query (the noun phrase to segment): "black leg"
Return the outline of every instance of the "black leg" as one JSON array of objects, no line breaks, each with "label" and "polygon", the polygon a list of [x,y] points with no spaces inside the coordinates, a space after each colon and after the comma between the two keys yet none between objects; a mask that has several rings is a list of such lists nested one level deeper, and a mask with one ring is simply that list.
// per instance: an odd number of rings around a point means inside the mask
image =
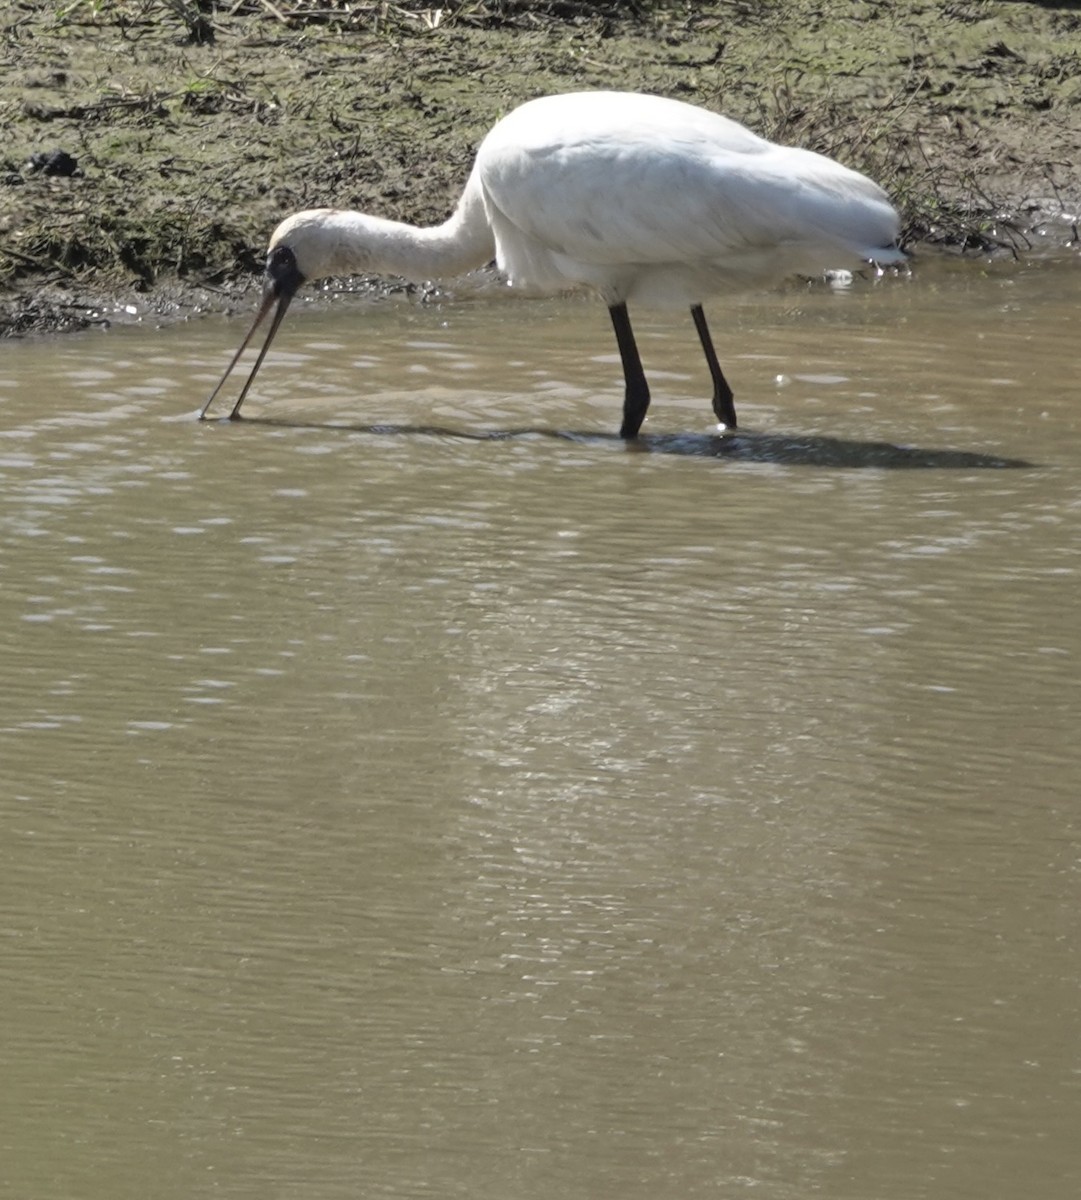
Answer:
[{"label": "black leg", "polygon": [[622,302],[611,306],[609,310],[616,336],[625,376],[625,394],[623,418],[620,436],[626,439],[636,439],[647,412],[650,401],[649,389],[630,322],[626,304]]},{"label": "black leg", "polygon": [[690,308],[711,375],[714,390],[712,403],[714,411],[719,420],[728,429],[736,429],[737,422],[733,393],[724,376],[716,355],[702,306],[696,304]]}]

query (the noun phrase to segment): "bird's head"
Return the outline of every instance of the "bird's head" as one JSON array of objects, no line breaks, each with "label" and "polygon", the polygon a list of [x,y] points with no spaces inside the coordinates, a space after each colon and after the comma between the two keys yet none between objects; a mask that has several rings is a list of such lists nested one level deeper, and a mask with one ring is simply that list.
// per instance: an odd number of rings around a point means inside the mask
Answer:
[{"label": "bird's head", "polygon": [[222,377],[199,414],[202,420],[260,324],[273,308],[274,316],[264,344],[230,414],[231,419],[238,418],[240,408],[296,292],[304,282],[323,278],[330,274],[336,246],[333,217],[334,209],[316,209],[297,213],[285,219],[275,230],[268,245],[261,303],[252,325]]},{"label": "bird's head", "polygon": [[335,273],[334,267],[341,253],[341,236],[338,210],[324,208],[298,212],[284,219],[272,233],[267,250],[265,281],[268,286],[276,286],[284,290],[292,285],[294,293],[302,282],[314,282]]}]

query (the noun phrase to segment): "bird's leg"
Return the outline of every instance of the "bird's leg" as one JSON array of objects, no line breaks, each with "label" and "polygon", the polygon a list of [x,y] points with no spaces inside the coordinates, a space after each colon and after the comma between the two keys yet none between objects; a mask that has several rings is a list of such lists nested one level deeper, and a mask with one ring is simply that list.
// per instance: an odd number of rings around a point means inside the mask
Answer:
[{"label": "bird's leg", "polygon": [[737,422],[733,393],[720,367],[708,327],[702,305],[693,305],[691,312],[710,372],[714,388],[712,404],[714,412],[721,423],[728,429],[736,429]]},{"label": "bird's leg", "polygon": [[636,439],[647,412],[650,401],[650,392],[630,322],[626,304],[621,302],[610,306],[609,310],[621,357],[625,378],[625,394],[623,419],[619,435],[626,439]]}]

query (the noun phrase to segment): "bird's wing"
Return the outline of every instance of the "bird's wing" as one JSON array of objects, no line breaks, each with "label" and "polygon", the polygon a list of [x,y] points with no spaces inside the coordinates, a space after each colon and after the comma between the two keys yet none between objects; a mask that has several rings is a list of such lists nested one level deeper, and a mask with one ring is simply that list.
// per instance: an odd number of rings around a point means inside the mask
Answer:
[{"label": "bird's wing", "polygon": [[515,228],[550,251],[587,264],[603,266],[753,261],[758,253],[790,244],[818,243],[851,253],[889,244],[896,238],[896,218],[883,192],[867,178],[809,151],[776,146],[750,135],[747,144],[720,148],[698,137],[621,137],[507,149],[486,167],[484,183],[492,201]]}]

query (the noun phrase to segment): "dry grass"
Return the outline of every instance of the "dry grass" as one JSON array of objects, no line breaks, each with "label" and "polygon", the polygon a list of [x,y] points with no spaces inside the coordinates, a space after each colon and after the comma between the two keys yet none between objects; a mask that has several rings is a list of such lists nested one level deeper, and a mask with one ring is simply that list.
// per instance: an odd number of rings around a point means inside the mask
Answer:
[{"label": "dry grass", "polygon": [[619,20],[642,18],[664,7],[681,7],[670,0],[559,0],[453,0],[440,4],[424,0],[372,0],[369,4],[352,0],[235,0],[217,4],[216,0],[70,0],[56,8],[56,21],[61,24],[115,26],[134,32],[150,23],[175,22],[193,44],[213,43],[222,18],[264,16],[288,29],[320,24],[346,30],[366,29],[375,32],[436,29],[460,25],[478,27],[537,24],[544,21]]}]

